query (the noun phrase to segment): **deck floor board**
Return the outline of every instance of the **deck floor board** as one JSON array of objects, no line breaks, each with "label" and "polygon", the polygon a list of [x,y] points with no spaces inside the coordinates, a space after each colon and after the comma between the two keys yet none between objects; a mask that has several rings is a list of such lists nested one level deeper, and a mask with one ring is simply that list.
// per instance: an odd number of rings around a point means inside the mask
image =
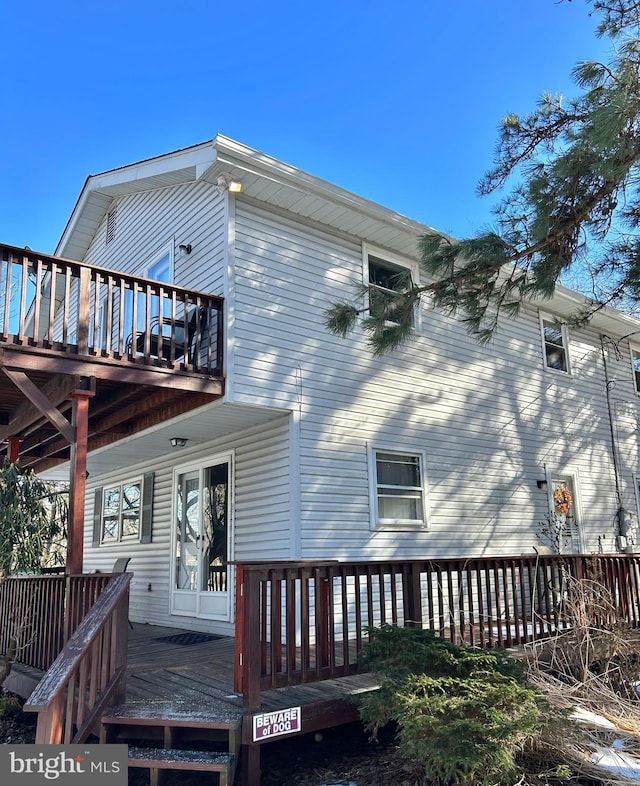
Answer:
[{"label": "deck floor board", "polygon": [[[242,697],[233,692],[234,639],[227,637],[188,646],[157,640],[162,637],[180,632],[173,628],[134,623],[134,628],[129,634],[129,657],[127,673],[127,701],[164,701],[178,698],[200,705],[216,702],[234,707],[242,707]],[[361,674],[318,682],[285,687],[261,692],[262,711],[270,711],[295,706],[302,706],[335,701],[377,686],[373,675]]]}]

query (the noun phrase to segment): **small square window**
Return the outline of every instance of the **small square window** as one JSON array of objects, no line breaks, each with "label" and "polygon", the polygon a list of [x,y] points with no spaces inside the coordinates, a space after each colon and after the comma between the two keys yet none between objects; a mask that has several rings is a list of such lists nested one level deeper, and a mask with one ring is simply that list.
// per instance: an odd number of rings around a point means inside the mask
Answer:
[{"label": "small square window", "polygon": [[374,450],[372,458],[372,468],[374,476],[374,487],[372,495],[375,526],[397,526],[421,527],[426,525],[423,459],[422,454],[404,453],[392,451]]},{"label": "small square window", "polygon": [[568,341],[565,325],[552,317],[541,316],[541,326],[545,367],[549,369],[560,371],[565,373],[569,373]]}]

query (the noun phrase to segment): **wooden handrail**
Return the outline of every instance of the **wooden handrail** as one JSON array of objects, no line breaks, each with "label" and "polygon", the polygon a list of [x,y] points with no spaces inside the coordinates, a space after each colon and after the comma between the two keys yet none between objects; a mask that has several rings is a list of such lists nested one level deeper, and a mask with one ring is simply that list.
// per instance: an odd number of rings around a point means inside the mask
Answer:
[{"label": "wooden handrail", "polygon": [[223,349],[222,320],[224,300],[220,297],[137,276],[0,244],[0,346],[14,347],[19,344],[26,351],[119,363],[134,363],[222,377]]},{"label": "wooden handrail", "polygon": [[123,573],[111,576],[109,582],[25,704],[24,710],[39,713],[35,742],[44,744],[81,743],[87,738],[105,705],[110,702],[124,699],[127,650],[129,590],[131,574]]},{"label": "wooden handrail", "polygon": [[571,625],[564,611],[570,579],[594,578],[610,590],[619,617],[636,626],[640,625],[640,557],[635,555],[530,555],[411,561],[352,562],[238,563],[236,574],[236,633],[235,690],[243,693],[246,706],[259,707],[261,690],[353,674],[363,668],[358,656],[367,640],[367,628],[387,624],[425,627],[454,642],[465,642],[479,647],[513,646],[544,637]]},{"label": "wooden handrail", "polygon": [[44,671],[50,667],[68,639],[108,582],[109,574],[62,575],[8,577],[0,582],[0,617],[3,621],[0,631],[0,653],[6,653],[11,645],[11,640],[15,638],[17,645],[16,662]]}]

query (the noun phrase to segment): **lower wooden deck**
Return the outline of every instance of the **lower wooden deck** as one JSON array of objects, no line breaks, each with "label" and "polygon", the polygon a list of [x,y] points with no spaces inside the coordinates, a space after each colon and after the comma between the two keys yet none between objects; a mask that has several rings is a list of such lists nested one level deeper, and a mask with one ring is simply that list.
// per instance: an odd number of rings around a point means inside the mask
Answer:
[{"label": "lower wooden deck", "polygon": [[181,644],[169,642],[165,638],[188,632],[170,628],[136,623],[130,631],[127,674],[127,702],[159,703],[174,701],[191,705],[194,709],[215,706],[222,712],[226,710],[231,714],[241,711],[244,716],[242,742],[250,745],[253,714],[301,707],[302,734],[357,720],[357,708],[353,700],[356,695],[376,688],[377,683],[373,675],[365,674],[270,690],[262,692],[260,708],[252,711],[243,707],[242,696],[233,691],[234,638],[224,637],[198,643]]}]

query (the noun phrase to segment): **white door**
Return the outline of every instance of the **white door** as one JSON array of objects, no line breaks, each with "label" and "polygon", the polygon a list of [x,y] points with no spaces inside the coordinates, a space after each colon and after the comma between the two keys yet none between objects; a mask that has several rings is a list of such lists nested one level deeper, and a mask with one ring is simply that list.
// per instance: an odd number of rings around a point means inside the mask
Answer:
[{"label": "white door", "polygon": [[550,508],[553,522],[555,527],[558,549],[559,553],[584,553],[584,547],[582,527],[577,496],[577,482],[575,476],[571,474],[556,474],[552,476]]},{"label": "white door", "polygon": [[232,533],[231,510],[231,457],[224,457],[202,467],[177,472],[174,511],[173,569],[172,614],[178,614],[227,621],[231,619],[232,578],[229,563]]}]

